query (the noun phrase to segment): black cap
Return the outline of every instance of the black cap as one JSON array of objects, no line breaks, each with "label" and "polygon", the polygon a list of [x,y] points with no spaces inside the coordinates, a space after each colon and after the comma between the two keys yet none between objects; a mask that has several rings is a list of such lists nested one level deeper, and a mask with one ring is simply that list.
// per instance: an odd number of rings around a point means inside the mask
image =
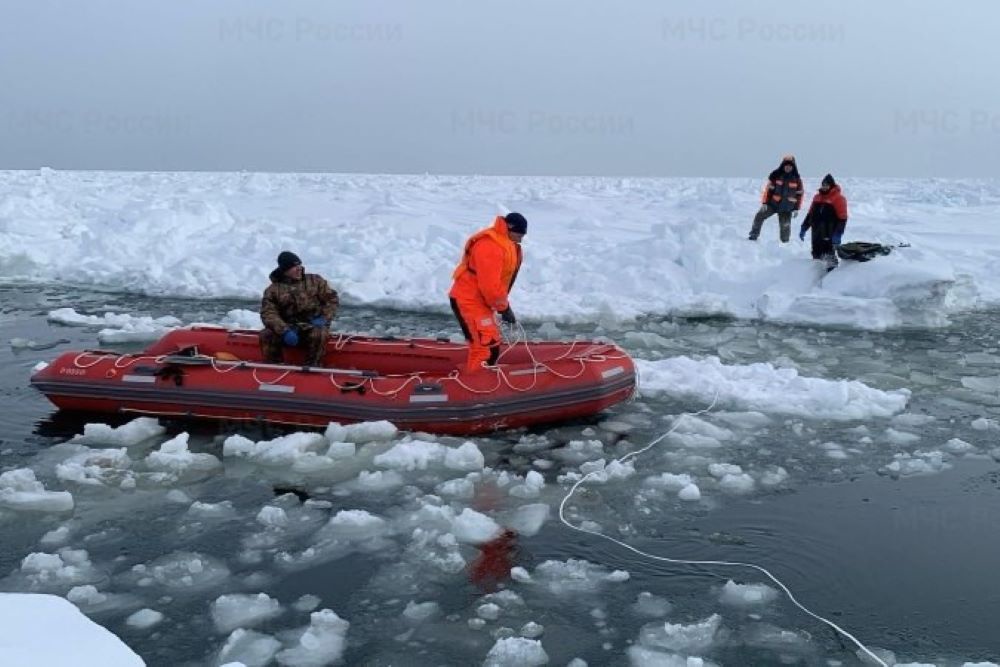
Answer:
[{"label": "black cap", "polygon": [[283,271],[286,271],[292,267],[301,265],[302,263],[300,259],[295,253],[286,250],[281,252],[278,256],[277,261],[279,269]]},{"label": "black cap", "polygon": [[822,178],[821,185],[829,187],[832,187],[836,185],[833,175],[828,173]]},{"label": "black cap", "polygon": [[527,228],[527,221],[525,217],[519,213],[511,212],[504,217],[510,231],[514,233],[526,234]]}]

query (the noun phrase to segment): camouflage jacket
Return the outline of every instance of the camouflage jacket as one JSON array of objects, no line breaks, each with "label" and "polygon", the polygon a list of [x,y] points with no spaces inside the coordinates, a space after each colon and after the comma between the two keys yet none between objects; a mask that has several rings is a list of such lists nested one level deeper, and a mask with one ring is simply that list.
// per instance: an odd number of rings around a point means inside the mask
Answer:
[{"label": "camouflage jacket", "polygon": [[278,269],[269,274],[272,284],[266,288],[262,300],[260,313],[264,326],[280,336],[290,327],[308,322],[319,315],[330,323],[339,308],[339,296],[324,278],[316,274],[304,274],[302,280],[296,281],[286,279]]}]

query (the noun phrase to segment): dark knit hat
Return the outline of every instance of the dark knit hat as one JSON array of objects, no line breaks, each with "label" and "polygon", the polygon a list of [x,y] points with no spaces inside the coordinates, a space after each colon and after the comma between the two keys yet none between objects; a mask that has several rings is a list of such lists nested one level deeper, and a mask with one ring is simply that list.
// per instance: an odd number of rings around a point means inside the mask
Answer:
[{"label": "dark knit hat", "polygon": [[821,182],[822,186],[832,187],[836,185],[833,175],[828,173],[823,178]]},{"label": "dark knit hat", "polygon": [[527,228],[527,221],[525,217],[519,213],[511,212],[504,217],[510,231],[514,233],[526,234]]},{"label": "dark knit hat", "polygon": [[301,265],[302,263],[299,257],[294,253],[286,250],[281,252],[277,257],[278,268],[282,271],[286,271],[292,267]]}]

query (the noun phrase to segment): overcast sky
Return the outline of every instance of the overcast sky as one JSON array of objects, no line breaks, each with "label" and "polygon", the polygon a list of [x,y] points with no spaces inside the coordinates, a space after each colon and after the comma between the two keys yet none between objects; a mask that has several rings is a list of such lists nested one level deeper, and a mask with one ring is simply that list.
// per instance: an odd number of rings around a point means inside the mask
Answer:
[{"label": "overcast sky", "polygon": [[805,174],[835,173],[847,176],[1000,176],[1000,2],[993,0],[878,2],[862,0],[831,2],[621,0],[270,0],[15,0],[0,8],[0,168],[293,171],[708,176],[757,176],[775,166],[782,152],[795,152]]}]

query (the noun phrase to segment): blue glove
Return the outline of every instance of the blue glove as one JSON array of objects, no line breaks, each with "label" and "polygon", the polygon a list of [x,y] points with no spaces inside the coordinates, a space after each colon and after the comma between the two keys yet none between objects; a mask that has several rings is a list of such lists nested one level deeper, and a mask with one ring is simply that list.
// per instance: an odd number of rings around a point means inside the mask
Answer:
[{"label": "blue glove", "polygon": [[800,229],[800,231],[799,235],[800,241],[804,241],[806,232],[806,229],[802,228],[804,229]]},{"label": "blue glove", "polygon": [[293,328],[290,328],[283,334],[282,339],[285,345],[290,347],[294,347],[298,345],[299,339],[297,331]]},{"label": "blue glove", "polygon": [[321,328],[325,328],[327,325],[327,321],[323,316],[318,316],[310,320],[310,324],[316,327]]},{"label": "blue glove", "polygon": [[842,233],[835,233],[832,238],[832,245],[837,246],[841,245],[842,241]]}]

